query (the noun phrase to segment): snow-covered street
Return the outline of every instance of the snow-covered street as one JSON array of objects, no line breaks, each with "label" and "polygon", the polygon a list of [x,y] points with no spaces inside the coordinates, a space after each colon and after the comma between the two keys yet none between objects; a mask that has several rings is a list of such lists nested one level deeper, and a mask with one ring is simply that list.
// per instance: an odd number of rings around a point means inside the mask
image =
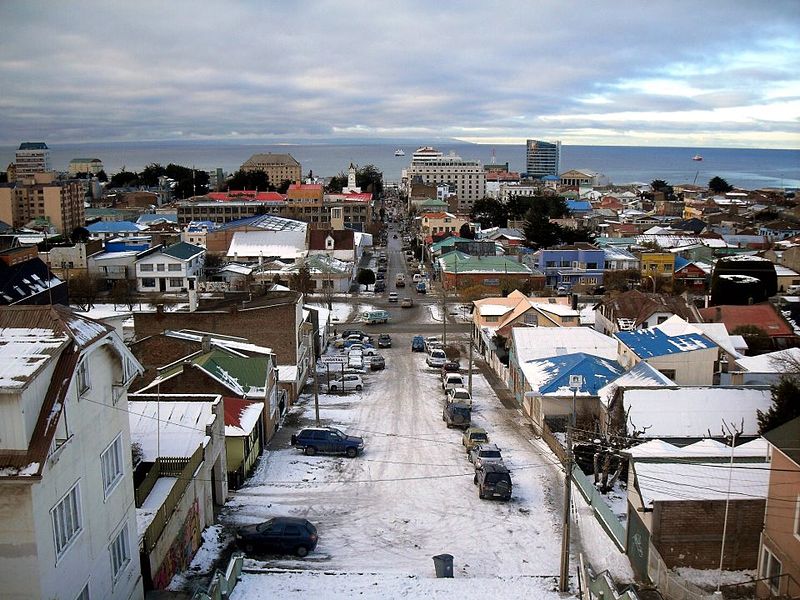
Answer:
[{"label": "snow-covered street", "polygon": [[[542,587],[550,587],[559,569],[560,530],[558,469],[553,456],[521,425],[518,412],[503,407],[483,377],[475,372],[473,423],[486,429],[512,471],[513,499],[508,503],[480,500],[473,482],[474,470],[465,453],[459,430],[447,429],[442,421],[443,393],[437,371],[426,366],[424,353],[411,353],[409,335],[395,335],[393,348],[385,350],[387,370],[365,375],[365,390],[343,396],[320,394],[321,421],[365,438],[366,451],[355,459],[327,456],[308,457],[289,445],[288,432],[276,437],[278,447],[267,452],[249,483],[234,494],[221,520],[227,527],[259,522],[276,515],[301,516],[316,524],[321,538],[317,550],[304,559],[285,557],[246,560],[246,569],[293,569],[377,573],[420,578],[433,578],[433,554],[452,553],[456,578],[526,577],[549,582]],[[313,397],[306,394],[296,408],[301,426],[313,423]]]}]

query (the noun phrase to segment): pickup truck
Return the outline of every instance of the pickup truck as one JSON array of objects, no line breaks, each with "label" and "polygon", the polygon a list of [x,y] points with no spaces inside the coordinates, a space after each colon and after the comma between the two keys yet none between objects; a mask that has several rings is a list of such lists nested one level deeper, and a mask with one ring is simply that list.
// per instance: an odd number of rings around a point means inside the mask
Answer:
[{"label": "pickup truck", "polygon": [[352,436],[348,436],[336,428],[330,427],[310,427],[302,430],[291,437],[292,445],[304,451],[306,455],[313,456],[320,453],[344,454],[350,458],[355,458],[364,448],[363,438]]}]

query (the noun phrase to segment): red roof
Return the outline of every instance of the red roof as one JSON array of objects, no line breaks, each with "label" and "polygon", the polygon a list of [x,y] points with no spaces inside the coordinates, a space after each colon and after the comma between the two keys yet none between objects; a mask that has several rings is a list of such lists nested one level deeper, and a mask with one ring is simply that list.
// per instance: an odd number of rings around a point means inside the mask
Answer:
[{"label": "red roof", "polygon": [[241,191],[211,192],[207,194],[209,199],[217,201],[285,201],[285,196],[276,192],[260,192],[248,190]]},{"label": "red roof", "polygon": [[323,185],[319,184],[307,184],[291,183],[288,189],[291,190],[322,190]]},{"label": "red roof", "polygon": [[771,337],[781,337],[794,336],[793,330],[769,302],[750,305],[725,305],[700,309],[700,313],[705,322],[723,322],[730,333],[737,328],[746,325],[754,325],[760,327]]},{"label": "red roof", "polygon": [[244,429],[241,420],[241,416],[246,409],[255,404],[262,404],[264,402],[241,399],[233,397],[223,397],[224,419],[224,425]]},{"label": "red roof", "polygon": [[425,213],[421,215],[422,218],[435,219],[442,219],[448,217],[447,213],[443,212],[437,212],[435,213]]},{"label": "red roof", "polygon": [[325,196],[326,200],[332,201],[359,202],[372,202],[372,193],[348,193],[344,194],[338,193],[340,194],[329,194]]}]

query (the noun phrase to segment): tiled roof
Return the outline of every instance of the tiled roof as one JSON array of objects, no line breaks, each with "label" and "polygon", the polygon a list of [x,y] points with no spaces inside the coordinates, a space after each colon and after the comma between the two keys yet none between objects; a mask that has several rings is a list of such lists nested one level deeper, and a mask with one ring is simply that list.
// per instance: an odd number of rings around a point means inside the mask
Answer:
[{"label": "tiled roof", "polygon": [[638,356],[642,358],[647,358],[687,352],[718,347],[714,342],[700,334],[693,333],[670,336],[661,330],[656,328],[620,332],[614,335]]},{"label": "tiled roof", "polygon": [[334,241],[334,250],[352,250],[354,247],[354,232],[351,230],[322,230],[316,229],[310,231],[309,238],[309,250],[326,250],[326,240],[330,235]]},{"label": "tiled roof", "polygon": [[731,333],[739,327],[753,325],[760,327],[771,337],[782,337],[793,336],[794,332],[788,323],[783,319],[769,302],[750,305],[725,305],[700,309],[700,314],[706,322],[723,322]]}]

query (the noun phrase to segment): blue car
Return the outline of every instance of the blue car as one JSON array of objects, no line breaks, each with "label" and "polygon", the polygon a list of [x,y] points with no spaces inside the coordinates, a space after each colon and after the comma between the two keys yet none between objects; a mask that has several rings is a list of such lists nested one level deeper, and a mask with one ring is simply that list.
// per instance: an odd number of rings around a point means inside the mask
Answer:
[{"label": "blue car", "polygon": [[425,342],[423,336],[413,336],[411,348],[413,352],[425,352]]}]

